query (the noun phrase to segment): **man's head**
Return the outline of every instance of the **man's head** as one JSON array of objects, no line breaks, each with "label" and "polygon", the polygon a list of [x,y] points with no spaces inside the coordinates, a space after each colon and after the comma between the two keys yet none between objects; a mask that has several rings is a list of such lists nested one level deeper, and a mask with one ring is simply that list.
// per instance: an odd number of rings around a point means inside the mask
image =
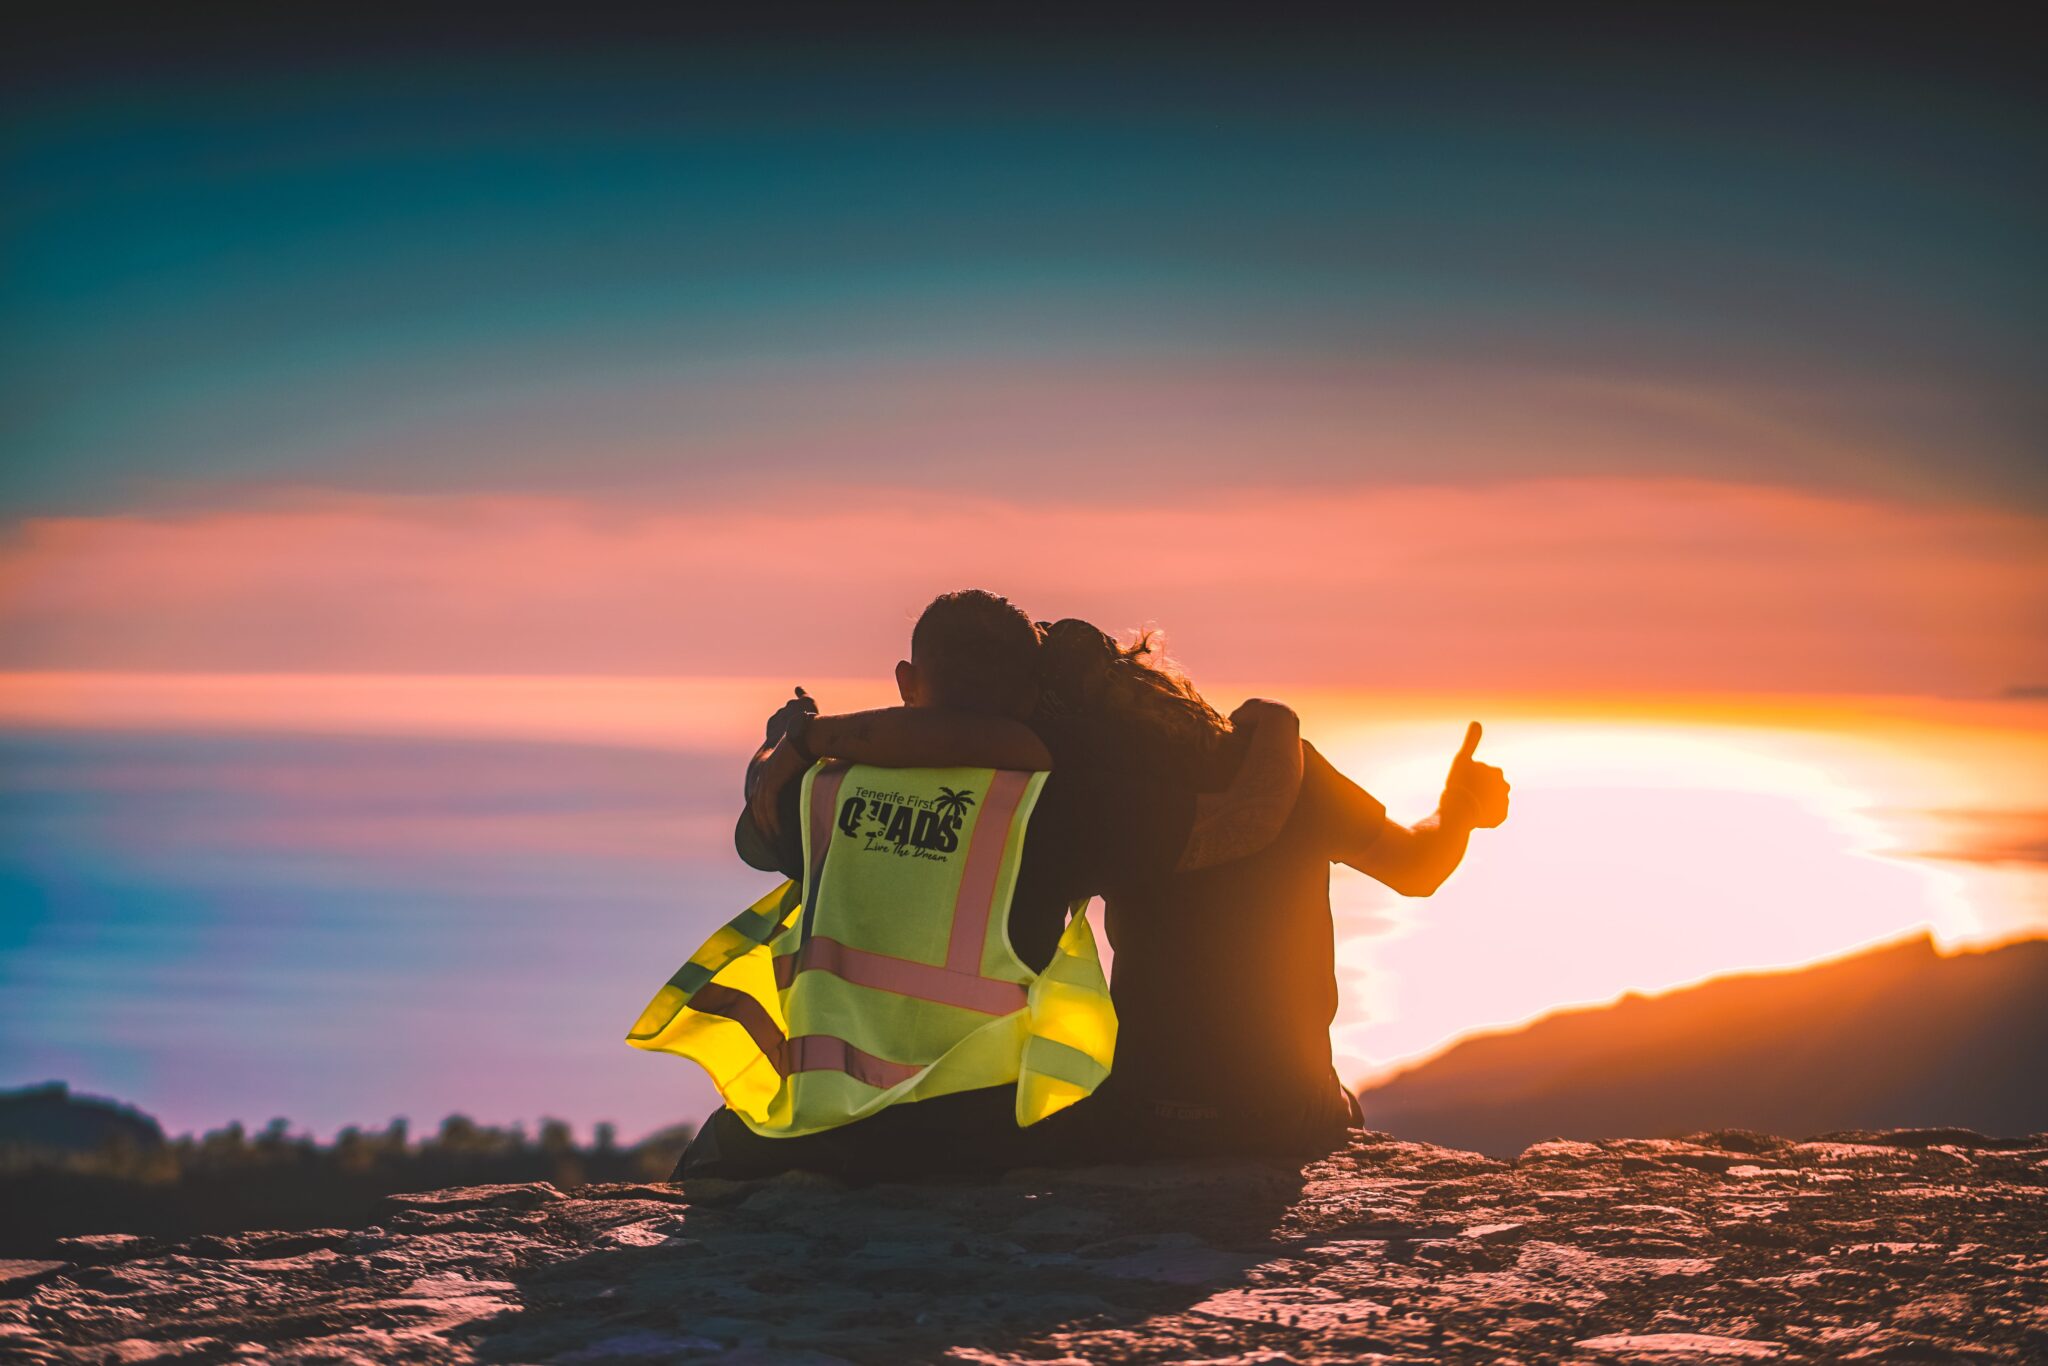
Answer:
[{"label": "man's head", "polygon": [[977,589],[940,595],[923,611],[912,632],[910,660],[899,662],[896,672],[900,695],[906,704],[1027,718],[1035,702],[1039,633],[1027,615],[1005,598]]}]

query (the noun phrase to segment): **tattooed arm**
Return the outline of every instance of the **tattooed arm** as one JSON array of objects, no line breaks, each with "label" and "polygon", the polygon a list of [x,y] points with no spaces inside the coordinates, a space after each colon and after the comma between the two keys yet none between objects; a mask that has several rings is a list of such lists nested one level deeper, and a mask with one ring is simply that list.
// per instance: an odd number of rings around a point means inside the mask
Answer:
[{"label": "tattooed arm", "polygon": [[901,706],[856,713],[813,717],[803,735],[810,750],[817,756],[892,767],[983,767],[1037,771],[1052,768],[1052,757],[1043,741],[1026,723],[1006,718],[933,708]]},{"label": "tattooed arm", "polygon": [[768,757],[748,802],[757,825],[772,836],[780,827],[779,792],[784,785],[802,774],[816,758],[830,758],[897,768],[968,767],[1039,771],[1053,768],[1052,756],[1039,736],[1024,723],[1006,718],[933,708],[903,706],[849,714],[812,716],[796,725]]}]

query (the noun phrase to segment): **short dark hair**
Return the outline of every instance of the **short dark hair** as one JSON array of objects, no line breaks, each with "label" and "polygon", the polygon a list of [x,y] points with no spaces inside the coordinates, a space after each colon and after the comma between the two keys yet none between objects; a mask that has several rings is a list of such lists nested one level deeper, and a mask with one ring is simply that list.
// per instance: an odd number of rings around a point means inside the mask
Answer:
[{"label": "short dark hair", "polygon": [[1026,613],[1003,597],[981,590],[964,590],[940,595],[923,610],[912,632],[912,656],[938,704],[965,710],[1027,716],[1035,702],[1039,631]]}]

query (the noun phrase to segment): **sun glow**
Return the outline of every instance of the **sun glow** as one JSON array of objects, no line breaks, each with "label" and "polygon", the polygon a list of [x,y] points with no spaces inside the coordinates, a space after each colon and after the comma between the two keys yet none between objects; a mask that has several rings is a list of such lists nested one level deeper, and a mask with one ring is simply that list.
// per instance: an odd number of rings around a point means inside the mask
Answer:
[{"label": "sun glow", "polygon": [[1601,723],[1582,701],[1568,706],[1476,700],[1462,710],[1332,700],[1309,712],[1331,758],[1406,818],[1429,810],[1465,718],[1492,718],[1479,756],[1504,767],[1516,789],[1509,824],[1476,837],[1471,861],[1430,901],[1405,901],[1341,869],[1334,880],[1343,1003],[1336,1031],[1340,1070],[1355,1080],[1427,1054],[1466,1032],[1522,1022],[1560,1006],[1673,987],[1725,972],[1796,965],[1920,931],[1947,945],[1993,941],[2048,926],[2041,867],[1971,859],[1931,838],[1944,813],[2039,812],[2048,758],[2037,707],[1884,702],[1768,703],[1696,713],[1632,702]]},{"label": "sun glow", "polygon": [[[1405,821],[1428,813],[1468,719],[1486,723],[1479,756],[1504,768],[1514,786],[1514,812],[1505,827],[1477,835],[1469,863],[1430,900],[1407,902],[1346,868],[1333,873],[1342,1003],[1334,1035],[1344,1077],[1356,1081],[1431,1052],[1460,1035],[1635,991],[1657,991],[1726,972],[1802,964],[1922,930],[1948,945],[1987,943],[2048,929],[2048,864],[2041,859],[2040,814],[2048,811],[2048,704],[2025,700],[1967,702],[1889,698],[1460,697],[1299,688],[1270,681],[1206,687],[1218,702],[1265,694],[1294,702],[1312,742]],[[740,758],[786,681],[733,678],[81,674],[0,674],[0,726],[32,729],[265,732],[509,740]],[[730,858],[726,817],[668,815],[660,842],[714,863]],[[838,707],[882,706],[893,699],[880,679],[808,680]],[[540,816],[513,827],[500,815],[464,839],[536,847],[553,839]]]}]

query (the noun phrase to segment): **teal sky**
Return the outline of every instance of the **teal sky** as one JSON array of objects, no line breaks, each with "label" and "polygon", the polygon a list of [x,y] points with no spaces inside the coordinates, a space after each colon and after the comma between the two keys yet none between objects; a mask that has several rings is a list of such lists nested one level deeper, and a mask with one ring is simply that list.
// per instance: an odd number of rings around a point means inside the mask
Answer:
[{"label": "teal sky", "polygon": [[[2041,502],[2041,113],[2001,71],[1814,42],[1736,47],[1360,31],[1194,44],[736,40],[512,42],[461,55],[348,45],[317,60],[256,46],[203,60],[81,67],[17,93],[7,121],[4,297],[0,295],[0,515],[19,517],[231,498],[252,487],[613,490],[844,473],[825,431],[902,432],[898,456],[867,454],[862,478],[1013,493],[1241,480],[1253,446],[1261,483],[1324,485],[1602,472],[1683,473],[1995,502]],[[981,447],[972,427],[1071,407],[1078,374],[1111,393],[1089,420],[1171,430],[1181,395],[1218,373],[1242,438],[1151,467],[1103,469],[1082,437],[1048,446],[1022,489],[1010,451]],[[1707,427],[1674,393],[1726,404],[1862,453],[1848,462]],[[1393,451],[1258,438],[1260,416],[1278,408],[1294,423],[1417,432]],[[1576,435],[1564,442],[1430,441],[1477,411]],[[939,425],[936,394],[994,387],[988,407]]]}]

